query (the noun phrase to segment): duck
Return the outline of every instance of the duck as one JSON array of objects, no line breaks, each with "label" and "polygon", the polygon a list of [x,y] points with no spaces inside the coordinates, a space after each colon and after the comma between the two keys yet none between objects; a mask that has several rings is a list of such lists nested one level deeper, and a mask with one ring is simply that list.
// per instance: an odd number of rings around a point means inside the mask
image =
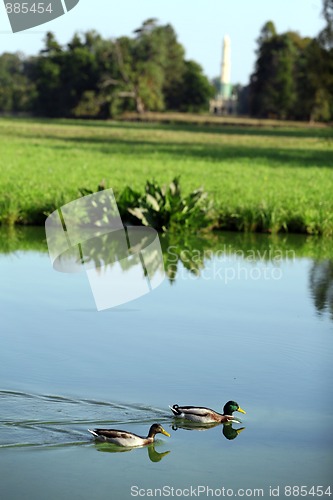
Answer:
[{"label": "duck", "polygon": [[88,430],[94,437],[97,441],[104,441],[126,447],[131,447],[144,446],[153,443],[155,438],[156,434],[160,433],[170,438],[170,434],[159,424],[155,423],[150,427],[147,437],[142,437],[136,434],[127,431],[114,429],[102,429],[98,428],[93,430],[89,429]]},{"label": "duck", "polygon": [[175,417],[181,418],[204,424],[210,424],[215,422],[224,423],[230,422],[241,423],[241,421],[235,418],[232,414],[236,411],[246,414],[246,412],[234,401],[228,401],[224,406],[223,410],[223,414],[217,412],[209,408],[204,407],[188,406],[181,406],[177,404],[169,406]]}]

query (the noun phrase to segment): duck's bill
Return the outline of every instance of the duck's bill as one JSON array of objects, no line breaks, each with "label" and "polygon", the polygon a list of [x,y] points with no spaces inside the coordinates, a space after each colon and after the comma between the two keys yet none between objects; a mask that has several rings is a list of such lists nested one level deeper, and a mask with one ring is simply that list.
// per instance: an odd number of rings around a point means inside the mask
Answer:
[{"label": "duck's bill", "polygon": [[246,414],[246,410],[245,412],[242,408],[239,407],[237,411],[242,413],[245,414]]},{"label": "duck's bill", "polygon": [[166,436],[169,437],[170,437],[170,435],[166,430],[162,428],[161,433]]}]

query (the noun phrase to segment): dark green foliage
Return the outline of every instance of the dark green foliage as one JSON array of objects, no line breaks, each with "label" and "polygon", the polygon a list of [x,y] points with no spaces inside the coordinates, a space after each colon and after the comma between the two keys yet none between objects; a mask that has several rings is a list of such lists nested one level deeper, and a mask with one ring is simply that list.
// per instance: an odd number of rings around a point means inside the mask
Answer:
[{"label": "dark green foliage", "polygon": [[332,98],[333,92],[333,81],[332,77],[333,65],[333,58],[326,58],[326,52],[320,45],[317,40],[311,40],[306,46],[298,58],[297,65],[296,82],[298,90],[298,97],[295,109],[295,117],[298,119],[306,119],[310,121],[328,121],[332,115],[332,108],[333,102]]},{"label": "dark green foliage", "polygon": [[140,113],[150,109],[157,110],[164,110],[164,100],[162,91],[164,76],[163,66],[165,55],[165,46],[159,42],[161,41],[153,19],[148,23],[144,23],[143,27],[136,31],[137,35],[134,39],[127,38],[123,38],[119,40],[117,48],[120,73],[120,87],[122,90],[117,96],[134,100],[136,111]]},{"label": "dark green foliage", "polygon": [[33,98],[35,91],[35,85],[29,80],[28,73],[29,64],[24,58],[22,54],[17,53],[13,54],[5,53],[0,56],[0,111],[5,112],[23,112],[30,111],[32,106],[31,98]]},{"label": "dark green foliage", "polygon": [[[328,121],[333,117],[333,49],[329,45],[329,35],[332,25],[330,14],[333,9],[331,5],[331,10],[326,10],[327,29],[320,33],[318,39],[302,38],[298,33],[292,32],[277,34],[272,22],[266,23],[262,29],[258,42],[257,58],[255,71],[251,77],[250,94],[250,107],[252,116],[288,119]],[[332,4],[331,0],[325,0],[324,4]]]},{"label": "dark green foliage", "polygon": [[179,106],[182,111],[197,112],[207,110],[209,106],[209,99],[213,97],[215,93],[215,89],[213,85],[209,83],[203,73],[200,65],[193,61],[185,61],[185,68],[182,83],[182,91],[180,94],[181,99],[180,100]]},{"label": "dark green foliage", "polygon": [[252,107],[252,115],[263,117],[274,117],[282,119],[291,118],[296,98],[296,91],[294,79],[294,66],[297,54],[296,49],[289,35],[269,35],[265,34],[260,37],[261,45],[258,51],[258,59],[256,65],[256,70],[251,79]]},{"label": "dark green foliage", "polygon": [[[125,224],[143,225],[152,227],[159,231],[163,232],[174,229],[202,229],[206,228],[208,224],[212,222],[212,210],[207,200],[207,194],[202,189],[198,189],[185,196],[182,195],[178,176],[168,186],[161,186],[156,182],[147,181],[144,194],[140,194],[128,186],[117,196],[117,204],[122,219]],[[82,196],[92,194],[91,190],[83,188],[79,191]],[[98,187],[98,191],[105,189],[105,185],[103,181]]]},{"label": "dark green foliage", "polygon": [[250,86],[248,85],[244,86],[238,85],[233,88],[236,93],[237,97],[238,107],[237,111],[239,115],[249,115],[250,113],[250,106],[249,102],[250,100],[249,96],[250,92]]},{"label": "dark green foliage", "polygon": [[155,19],[148,19],[134,33],[134,37],[121,37],[111,40],[105,40],[98,33],[91,31],[81,34],[76,33],[66,46],[60,45],[52,33],[47,33],[45,40],[45,47],[37,57],[27,58],[14,54],[3,54],[0,58],[0,111],[12,112],[21,111],[30,111],[40,116],[57,117],[89,117],[110,118],[129,110],[141,113],[145,111],[162,111],[166,109],[199,110],[208,108],[208,101],[211,94],[211,87],[200,66],[193,62],[184,60],[185,51],[171,25],[160,26]]},{"label": "dark green foliage", "polygon": [[261,31],[260,35],[258,39],[258,45],[260,46],[274,38],[277,34],[275,26],[273,22],[274,21],[270,21],[266,22]]},{"label": "dark green foliage", "polygon": [[147,181],[144,195],[137,200],[136,206],[128,207],[128,212],[143,225],[150,226],[160,231],[166,231],[170,229],[190,228],[195,229],[201,229],[207,226],[208,221],[207,219],[209,208],[206,202],[207,195],[202,189],[198,189],[185,196],[182,195],[178,176],[167,186],[161,186],[154,182]]},{"label": "dark green foliage", "polygon": [[[176,33],[171,25],[159,25],[156,19],[152,18],[144,22],[131,37],[125,36],[114,39],[103,39],[98,33],[91,31],[81,34],[75,33],[67,45],[61,46],[51,32],[46,34],[45,47],[38,56],[28,58],[18,54],[3,54],[0,58],[0,112],[13,113],[27,112],[46,117],[65,117],[104,118],[115,117],[127,111],[135,111],[141,114],[147,111],[175,110],[196,113],[208,110],[210,99],[216,92],[220,80],[210,84],[203,72],[201,66],[195,62],[186,60],[183,46],[178,42]],[[333,0],[323,0],[323,15],[326,25],[316,39],[304,38],[294,32],[278,34],[272,21],[267,22],[263,27],[258,38],[257,60],[249,88],[235,88],[239,104],[238,112],[265,118],[329,121],[333,116]]]},{"label": "dark green foliage", "polygon": [[[102,41],[100,36],[93,32],[87,32],[82,38],[76,33],[66,48],[62,48],[56,41],[52,33],[47,33],[46,48],[33,62],[31,76],[36,86],[37,94],[34,105],[35,113],[46,116],[74,116],[78,114],[78,110],[82,109],[82,116],[90,114],[83,105],[87,100],[87,96],[91,97],[98,89],[98,82],[103,66],[100,60],[100,46]],[[99,107],[94,106],[93,111],[98,115]],[[87,107],[91,109],[91,101]],[[87,94],[90,90],[91,94]]]},{"label": "dark green foliage", "polygon": [[179,231],[169,232],[160,235],[160,242],[162,248],[165,272],[171,284],[175,281],[180,264],[195,276],[199,276],[205,265],[205,259],[213,254],[214,243],[216,246],[215,234],[211,233],[206,233],[194,234],[190,231],[185,232]]},{"label": "dark green foliage", "polygon": [[120,215],[124,223],[129,224],[134,224],[138,222],[136,217],[132,216],[129,211],[129,209],[135,207],[139,206],[140,202],[141,194],[135,191],[130,187],[126,186],[120,193],[117,197],[117,203]]},{"label": "dark green foliage", "polygon": [[113,89],[113,101],[117,101],[116,111],[134,109],[139,113],[146,111],[161,111],[165,109],[176,109],[186,111],[199,111],[203,109],[208,110],[208,100],[214,93],[209,82],[202,72],[202,68],[194,62],[184,60],[184,49],[178,41],[175,33],[171,25],[158,26],[155,19],[149,19],[135,32],[136,38],[121,37],[115,43],[115,50],[118,67],[118,72],[110,79],[105,79]]}]

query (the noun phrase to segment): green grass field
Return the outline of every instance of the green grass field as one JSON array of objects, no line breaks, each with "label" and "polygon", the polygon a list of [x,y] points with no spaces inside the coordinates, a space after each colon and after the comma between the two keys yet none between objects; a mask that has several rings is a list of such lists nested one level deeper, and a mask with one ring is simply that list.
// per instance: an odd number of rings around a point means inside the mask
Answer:
[{"label": "green grass field", "polygon": [[190,123],[178,121],[166,124],[155,122],[114,122],[24,119],[2,118],[0,122],[1,157],[0,162],[0,222],[7,223],[41,224],[45,220],[45,216],[59,206],[78,197],[80,187],[95,190],[102,179],[117,192],[127,185],[143,192],[146,179],[154,179],[160,183],[168,183],[177,175],[181,175],[181,185],[185,194],[201,186],[208,192],[218,213],[218,228],[251,231],[283,231],[333,235],[333,130],[329,127],[315,127],[269,123],[265,126],[233,121],[222,126],[218,121]]}]

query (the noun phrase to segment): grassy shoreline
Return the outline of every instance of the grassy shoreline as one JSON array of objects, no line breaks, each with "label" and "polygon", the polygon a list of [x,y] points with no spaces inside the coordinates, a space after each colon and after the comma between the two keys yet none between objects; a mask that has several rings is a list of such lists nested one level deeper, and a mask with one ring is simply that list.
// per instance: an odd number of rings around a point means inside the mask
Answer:
[{"label": "grassy shoreline", "polygon": [[331,123],[291,121],[283,120],[254,118],[245,116],[228,116],[205,114],[198,114],[175,112],[147,112],[140,114],[133,112],[125,112],[119,120],[130,122],[153,123],[175,125],[179,124],[192,125],[217,126],[222,127],[229,126],[252,128],[265,128],[286,129],[313,130],[317,129],[329,131],[333,124]]},{"label": "grassy shoreline", "polygon": [[142,192],[147,179],[154,179],[161,184],[168,183],[177,175],[181,175],[181,185],[185,195],[201,186],[207,191],[217,213],[215,228],[240,231],[287,232],[333,235],[333,199],[332,195],[333,177],[333,129],[327,126],[312,126],[301,124],[278,124],[268,122],[258,125],[234,119],[232,124],[211,122],[207,125],[207,117],[190,118],[187,124],[182,116],[177,122],[172,115],[166,118],[173,123],[160,123],[156,120],[143,122],[117,122],[0,118],[0,142],[1,146],[0,173],[0,224],[43,224],[48,213],[79,196],[79,188],[95,190],[102,179],[118,193],[127,185]]}]

